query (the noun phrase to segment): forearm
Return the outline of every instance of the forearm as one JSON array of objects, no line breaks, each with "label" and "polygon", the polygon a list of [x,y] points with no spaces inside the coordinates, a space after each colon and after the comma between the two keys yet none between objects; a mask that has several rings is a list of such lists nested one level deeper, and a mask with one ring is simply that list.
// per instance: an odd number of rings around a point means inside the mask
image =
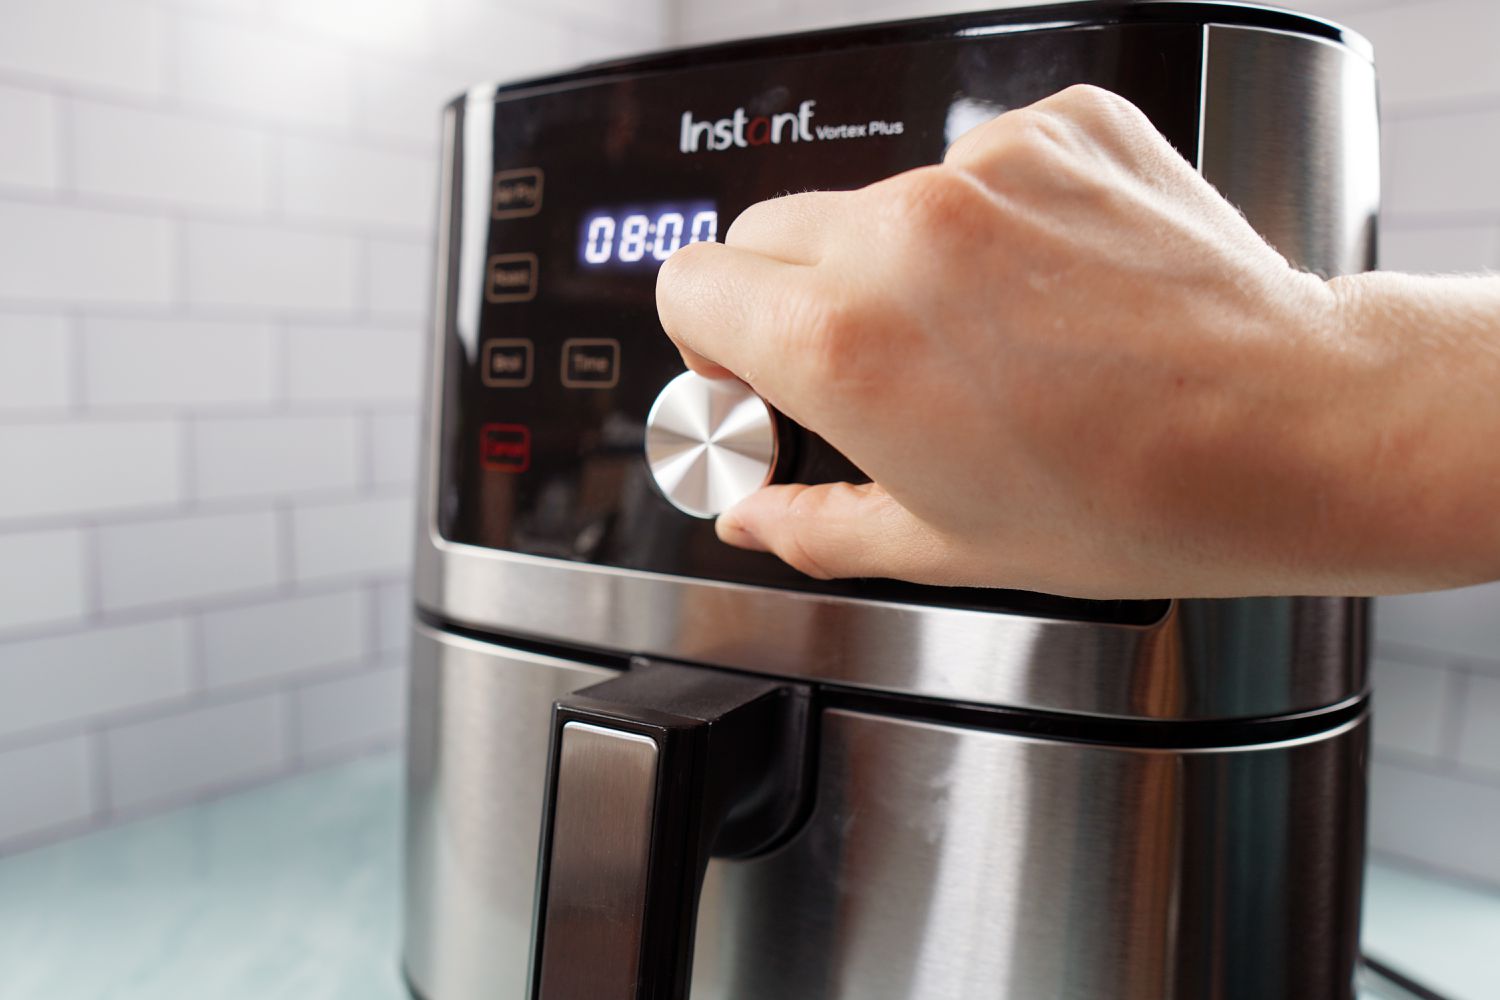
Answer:
[{"label": "forearm", "polygon": [[1369,492],[1350,506],[1366,512],[1343,529],[1350,544],[1383,565],[1369,567],[1369,592],[1380,592],[1462,585],[1500,578],[1500,277],[1424,277],[1379,272],[1335,279],[1330,284],[1340,302],[1341,333],[1364,372],[1348,401],[1359,409],[1343,418],[1354,422],[1364,445],[1350,450],[1346,481]]}]

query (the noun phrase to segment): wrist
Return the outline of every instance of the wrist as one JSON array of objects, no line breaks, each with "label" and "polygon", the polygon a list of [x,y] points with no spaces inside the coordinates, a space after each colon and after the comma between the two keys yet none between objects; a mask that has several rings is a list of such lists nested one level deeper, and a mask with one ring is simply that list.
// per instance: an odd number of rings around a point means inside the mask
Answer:
[{"label": "wrist", "polygon": [[1371,592],[1435,589],[1500,578],[1500,415],[1500,402],[1494,389],[1500,376],[1500,283],[1484,278],[1435,277],[1373,272],[1332,279],[1327,283],[1336,300],[1333,336],[1356,365],[1343,413],[1365,445],[1346,472],[1350,484],[1367,492],[1368,519],[1362,526]]}]

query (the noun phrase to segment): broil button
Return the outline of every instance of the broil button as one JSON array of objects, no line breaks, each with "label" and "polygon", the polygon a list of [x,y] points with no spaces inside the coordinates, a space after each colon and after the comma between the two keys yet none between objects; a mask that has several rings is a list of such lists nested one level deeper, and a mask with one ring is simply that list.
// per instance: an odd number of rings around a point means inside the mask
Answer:
[{"label": "broil button", "polygon": [[512,388],[526,387],[532,380],[533,363],[532,358],[532,342],[524,339],[499,339],[486,342],[484,348],[481,375],[484,384],[491,387]]}]

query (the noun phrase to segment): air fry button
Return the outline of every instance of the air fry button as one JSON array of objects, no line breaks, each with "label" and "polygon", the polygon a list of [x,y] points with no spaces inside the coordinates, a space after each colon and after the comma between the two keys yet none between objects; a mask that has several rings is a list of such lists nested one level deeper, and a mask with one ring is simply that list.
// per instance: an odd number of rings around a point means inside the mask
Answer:
[{"label": "air fry button", "polygon": [[486,342],[483,351],[481,376],[484,384],[491,387],[516,388],[528,386],[532,382],[533,362],[532,342],[525,339],[498,339]]},{"label": "air fry button", "polygon": [[481,426],[481,465],[486,470],[510,473],[522,473],[529,468],[531,456],[531,432],[525,425],[513,424],[492,423]]},{"label": "air fry button", "polygon": [[493,303],[518,302],[528,301],[535,296],[537,287],[538,260],[534,253],[511,253],[494,255],[489,258],[487,267],[486,298]]},{"label": "air fry button", "polygon": [[544,174],[540,168],[523,168],[497,172],[494,177],[492,200],[492,217],[496,220],[532,216],[541,210]]},{"label": "air fry button", "polygon": [[619,378],[619,342],[612,339],[575,338],[564,341],[562,360],[562,382],[565,387],[606,389],[617,385]]}]

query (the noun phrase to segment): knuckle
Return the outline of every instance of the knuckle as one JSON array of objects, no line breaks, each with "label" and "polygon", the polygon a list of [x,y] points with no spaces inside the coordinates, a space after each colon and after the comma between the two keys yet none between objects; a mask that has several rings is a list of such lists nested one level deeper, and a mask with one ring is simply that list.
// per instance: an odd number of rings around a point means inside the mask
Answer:
[{"label": "knuckle", "polygon": [[1094,85],[1077,84],[1060,93],[1057,102],[1060,111],[1096,130],[1123,130],[1137,127],[1146,121],[1144,114],[1130,101],[1114,92]]},{"label": "knuckle", "polygon": [[[932,268],[938,260],[955,263],[992,245],[1006,224],[1005,213],[994,197],[1000,187],[990,175],[1008,173],[1003,164],[992,164],[982,171],[950,166],[927,168],[904,177],[891,191],[887,208],[882,209],[884,224],[880,238],[886,274],[921,272]],[[887,311],[874,317],[877,329],[888,329],[903,304],[899,300],[887,302]]]},{"label": "knuckle", "polygon": [[1013,112],[1010,124],[1018,143],[1018,154],[1046,157],[1070,147],[1073,137],[1067,116],[1062,116],[1033,105]]},{"label": "knuckle", "polygon": [[774,224],[774,217],[783,207],[779,198],[754,203],[743,210],[732,222],[724,235],[724,243],[731,245],[741,244],[755,232],[761,231]]},{"label": "knuckle", "polygon": [[1124,99],[1111,91],[1096,85],[1083,83],[1073,85],[1063,90],[1059,96],[1066,104],[1089,110],[1109,110],[1125,103]]},{"label": "knuckle", "polygon": [[936,167],[917,170],[900,177],[892,192],[894,209],[898,222],[908,230],[930,235],[952,232],[967,225],[980,207],[982,197],[972,182],[955,170]]},{"label": "knuckle", "polygon": [[861,355],[860,342],[864,321],[860,307],[841,298],[805,298],[793,321],[794,336],[800,347],[804,369],[812,380],[823,386],[846,379],[858,363]]},{"label": "knuckle", "polygon": [[960,164],[982,158],[994,143],[997,136],[1002,135],[1004,131],[1004,115],[1002,114],[974,126],[961,134],[950,144],[944,155],[944,162]]}]

